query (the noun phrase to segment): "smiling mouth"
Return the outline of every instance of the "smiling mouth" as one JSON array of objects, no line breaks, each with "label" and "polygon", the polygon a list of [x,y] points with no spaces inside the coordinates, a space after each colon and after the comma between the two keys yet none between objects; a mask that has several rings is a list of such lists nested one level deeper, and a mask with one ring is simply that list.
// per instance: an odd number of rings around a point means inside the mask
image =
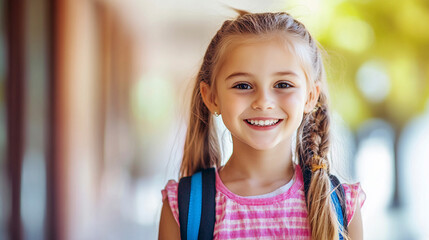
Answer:
[{"label": "smiling mouth", "polygon": [[245,119],[244,121],[253,126],[264,127],[272,126],[276,125],[283,120],[281,119],[273,119],[261,120]]}]

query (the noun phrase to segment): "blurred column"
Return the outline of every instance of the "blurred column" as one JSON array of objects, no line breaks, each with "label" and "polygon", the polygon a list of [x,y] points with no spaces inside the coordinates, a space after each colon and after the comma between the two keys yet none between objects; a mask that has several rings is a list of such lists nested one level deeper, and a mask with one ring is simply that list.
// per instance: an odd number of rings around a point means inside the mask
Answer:
[{"label": "blurred column", "polygon": [[427,213],[429,213],[429,192],[428,190],[429,176],[427,172],[429,168],[429,143],[428,139],[429,133],[429,100],[428,98],[426,109],[424,113],[410,121],[404,129],[401,135],[398,146],[398,151],[401,159],[399,167],[401,176],[401,189],[403,189],[403,194],[400,201],[404,203],[403,210],[404,213],[402,217],[404,223],[412,230],[408,235],[410,239],[429,239],[429,233],[426,229]]},{"label": "blurred column", "polygon": [[20,206],[21,194],[21,178],[24,138],[24,130],[23,126],[24,118],[24,104],[25,90],[24,79],[25,75],[24,70],[24,7],[24,0],[7,0],[5,5],[6,13],[6,100],[6,123],[7,127],[6,140],[6,168],[9,190],[10,208],[8,226],[9,238],[16,240],[22,240],[22,235],[21,210]]},{"label": "blurred column", "polygon": [[[5,54],[6,48],[6,35],[5,31],[6,26],[5,21],[0,21],[0,197],[0,239],[6,239],[7,233],[7,218],[9,214],[9,193],[7,187],[7,173],[5,168],[6,164],[6,158],[5,154],[6,144],[6,133],[7,125],[6,127],[5,104],[5,89],[6,75],[5,71],[6,65],[6,58]],[[0,0],[0,19],[5,19],[5,4],[3,0]]]},{"label": "blurred column", "polygon": [[358,146],[355,165],[357,170],[358,179],[361,180],[362,187],[367,195],[367,199],[362,210],[365,239],[405,239],[395,237],[400,236],[405,236],[406,226],[401,227],[402,232],[394,231],[389,231],[393,225],[397,230],[399,228],[396,216],[389,207],[389,203],[395,191],[395,167],[394,163],[395,153],[395,131],[391,124],[381,119],[372,119],[363,123],[357,132]]},{"label": "blurred column", "polygon": [[44,224],[46,204],[46,146],[47,118],[47,100],[48,86],[47,88],[48,53],[47,49],[49,46],[47,42],[48,34],[47,20],[48,16],[47,0],[25,0],[24,28],[25,63],[24,70],[25,74],[24,79],[25,84],[24,111],[25,120],[23,119],[25,140],[23,145],[23,155],[21,185],[21,197],[20,201],[21,209],[21,217],[23,224],[23,239],[40,240],[44,239]]},{"label": "blurred column", "polygon": [[61,88],[61,85],[63,64],[61,48],[63,42],[64,24],[64,18],[66,17],[65,4],[63,0],[45,0],[46,6],[44,10],[46,13],[46,45],[47,49],[46,56],[47,65],[46,72],[47,79],[46,102],[47,113],[46,120],[47,125],[46,130],[46,160],[45,164],[46,172],[46,200],[45,223],[44,227],[46,240],[59,240],[64,239],[64,230],[66,221],[64,193],[66,190],[64,179],[66,175],[64,170],[63,145],[65,136],[61,112],[64,107],[64,93]]}]

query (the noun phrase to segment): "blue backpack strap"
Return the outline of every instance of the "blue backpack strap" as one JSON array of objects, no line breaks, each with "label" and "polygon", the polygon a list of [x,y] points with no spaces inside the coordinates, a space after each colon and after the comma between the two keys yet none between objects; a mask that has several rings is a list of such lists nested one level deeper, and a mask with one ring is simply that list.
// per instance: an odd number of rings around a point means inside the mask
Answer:
[{"label": "blue backpack strap", "polygon": [[181,239],[186,240],[187,238],[187,227],[188,219],[189,203],[191,188],[191,177],[185,177],[180,179],[178,187],[178,203],[179,215],[180,231]]},{"label": "blue backpack strap", "polygon": [[181,239],[187,240],[206,239],[212,239],[213,235],[215,220],[215,196],[216,192],[215,183],[215,168],[209,168],[196,173],[190,177],[183,178],[179,181],[178,198]]},{"label": "blue backpack strap", "polygon": [[215,182],[216,182],[215,168],[211,168],[203,170],[202,180],[203,186],[202,184],[203,189],[202,194],[203,192],[202,200],[203,204],[202,213],[202,219],[199,231],[198,239],[202,240],[209,239],[213,239],[214,228],[215,224],[216,216],[216,198],[215,200],[216,192],[216,186]]},{"label": "blue backpack strap", "polygon": [[347,221],[348,219],[346,209],[346,202],[345,193],[344,189],[342,185],[338,179],[335,175],[330,175],[331,181],[333,185],[334,188],[338,186],[338,187],[335,191],[340,204],[343,220],[342,222],[344,227],[344,230],[347,230]]},{"label": "blue backpack strap", "polygon": [[[336,190],[332,192],[331,197],[332,201],[334,204],[337,215],[338,221],[343,228],[344,231],[347,231],[347,216],[345,202],[345,194],[344,189],[337,177],[334,175],[330,175],[330,177],[332,189],[336,189]],[[342,240],[343,238],[341,234],[340,233],[339,239]]]},{"label": "blue backpack strap", "polygon": [[[330,178],[332,189],[336,188],[336,192],[335,190],[331,195],[331,198],[335,206],[336,211],[339,223],[340,223],[345,231],[347,231],[347,217],[345,200],[345,196],[344,189],[337,177],[334,175],[330,175]],[[307,166],[301,166],[301,168],[303,176],[304,186],[305,198],[307,199],[308,192],[311,180],[311,177],[312,173],[309,167]],[[341,234],[339,234],[339,240],[343,239]]]},{"label": "blue backpack strap", "polygon": [[188,221],[187,226],[187,239],[190,240],[198,239],[198,235],[200,224],[201,217],[202,201],[202,173],[197,171],[191,178],[191,189],[189,201]]}]

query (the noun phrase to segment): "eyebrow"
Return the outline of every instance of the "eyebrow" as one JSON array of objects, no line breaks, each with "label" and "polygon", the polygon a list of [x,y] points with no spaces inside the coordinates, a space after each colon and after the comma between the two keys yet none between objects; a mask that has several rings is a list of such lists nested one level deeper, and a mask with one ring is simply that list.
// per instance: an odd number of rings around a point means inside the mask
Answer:
[{"label": "eyebrow", "polygon": [[[227,77],[226,77],[225,81],[229,80],[233,78],[242,76],[245,77],[252,77],[253,75],[249,73],[245,72],[236,72],[231,74]],[[277,72],[272,75],[275,76],[292,76],[296,77],[298,76],[295,72],[291,71],[283,71],[281,72]]]}]

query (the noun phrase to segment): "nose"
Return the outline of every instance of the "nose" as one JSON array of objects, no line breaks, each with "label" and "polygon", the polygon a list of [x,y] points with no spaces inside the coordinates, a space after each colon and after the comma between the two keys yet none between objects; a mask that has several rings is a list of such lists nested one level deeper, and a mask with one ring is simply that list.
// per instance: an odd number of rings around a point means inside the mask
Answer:
[{"label": "nose", "polygon": [[259,91],[256,95],[256,97],[251,106],[253,110],[263,110],[274,109],[275,104],[270,94],[265,91]]}]

